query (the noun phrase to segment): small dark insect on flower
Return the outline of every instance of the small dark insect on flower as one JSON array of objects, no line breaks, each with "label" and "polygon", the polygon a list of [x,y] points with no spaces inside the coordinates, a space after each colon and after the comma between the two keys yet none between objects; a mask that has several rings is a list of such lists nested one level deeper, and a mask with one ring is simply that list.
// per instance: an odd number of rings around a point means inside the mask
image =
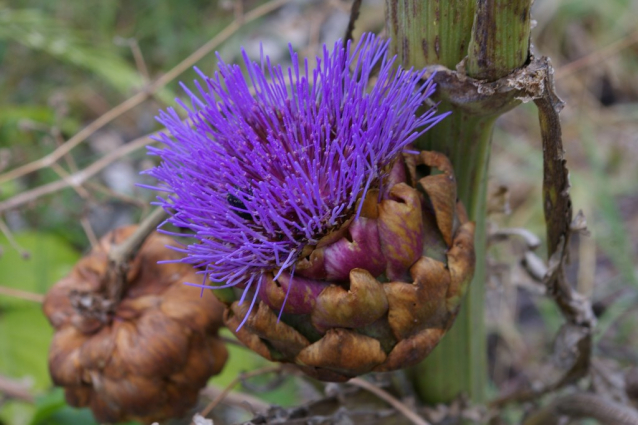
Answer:
[{"label": "small dark insect on flower", "polygon": [[230,193],[227,196],[227,200],[231,207],[238,216],[243,218],[246,220],[253,221],[253,216],[247,209],[244,203],[236,196]]},{"label": "small dark insect on flower", "polygon": [[306,58],[301,66],[296,53],[289,47],[293,66],[284,70],[262,55],[260,63],[253,62],[243,53],[247,79],[239,66],[221,63],[213,78],[201,74],[193,92],[184,86],[190,102],[177,101],[188,113],[191,123],[183,121],[172,108],[160,113],[159,120],[170,133],[159,136],[165,148],[150,148],[150,153],[163,159],[161,164],[147,172],[161,182],[155,189],[167,194],[157,202],[173,214],[169,221],[176,226],[191,229],[197,241],[183,248],[187,256],[183,261],[203,269],[202,273],[222,287],[240,286],[252,295],[251,310],[257,298],[265,273],[273,273],[275,281],[283,271],[292,277],[305,247],[316,245],[319,240],[359,214],[367,193],[374,189],[383,196],[384,182],[393,165],[412,141],[444,117],[430,110],[418,116],[417,111],[434,91],[432,80],[422,81],[424,71],[402,69],[387,52],[388,42],[366,34],[357,45],[344,47],[339,40],[330,51],[326,46],[312,67]]},{"label": "small dark insect on flower", "polygon": [[228,203],[232,206],[230,207],[235,207],[237,209],[235,212],[237,215],[247,220],[252,220],[252,216],[250,213],[246,212],[241,212],[247,209],[246,208],[246,207],[241,200],[235,196],[231,194],[228,194],[227,197]]}]

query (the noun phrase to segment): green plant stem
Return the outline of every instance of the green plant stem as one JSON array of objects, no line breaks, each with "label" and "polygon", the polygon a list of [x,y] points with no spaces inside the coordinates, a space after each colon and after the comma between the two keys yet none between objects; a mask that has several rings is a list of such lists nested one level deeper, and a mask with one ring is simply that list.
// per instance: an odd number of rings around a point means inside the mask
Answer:
[{"label": "green plant stem", "polygon": [[507,75],[524,64],[528,58],[530,26],[530,0],[478,0],[476,15],[472,31],[467,63],[467,74],[474,78],[483,80],[494,81]]},{"label": "green plant stem", "polygon": [[471,31],[476,4],[475,0],[418,1],[386,0],[386,24],[388,32],[391,36],[391,50],[400,57],[404,65],[422,68],[430,64],[440,64],[452,69],[466,56],[471,36]]},{"label": "green plant stem", "polygon": [[485,264],[486,229],[486,192],[492,131],[496,116],[480,117],[472,117],[462,112],[456,112],[445,123],[419,142],[418,148],[441,151],[447,154],[453,162],[457,179],[459,197],[467,208],[468,216],[476,222],[475,244],[476,248],[476,265],[474,277],[455,323],[439,345],[426,360],[415,367],[414,382],[417,391],[422,400],[431,403],[448,402],[461,393],[466,393],[476,402],[483,402],[487,379],[487,366],[484,319],[484,283],[486,275]]},{"label": "green plant stem", "polygon": [[[416,144],[419,149],[435,150],[446,154],[454,166],[458,187],[458,196],[467,209],[470,219],[476,222],[475,246],[477,251],[475,274],[455,324],[438,346],[425,361],[415,366],[411,375],[417,392],[422,400],[429,403],[449,402],[461,393],[467,393],[473,402],[484,402],[487,383],[487,356],[484,314],[486,227],[486,199],[488,168],[493,127],[497,117],[509,109],[495,105],[491,110],[488,103],[475,108],[448,102],[448,94],[441,87],[437,92],[440,99],[439,112],[452,111],[452,115],[425,134]],[[529,12],[530,0],[452,0],[448,1],[386,0],[386,17],[388,34],[392,39],[391,47],[403,66],[419,68],[434,64],[465,71],[471,76],[494,81],[526,63],[529,47]]]}]

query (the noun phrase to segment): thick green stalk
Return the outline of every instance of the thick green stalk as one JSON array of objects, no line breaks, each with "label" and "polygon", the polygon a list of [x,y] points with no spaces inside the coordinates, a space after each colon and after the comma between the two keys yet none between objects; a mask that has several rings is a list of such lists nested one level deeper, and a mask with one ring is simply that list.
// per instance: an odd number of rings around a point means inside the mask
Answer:
[{"label": "thick green stalk", "polygon": [[484,323],[484,284],[486,276],[485,266],[486,222],[485,218],[487,177],[492,131],[496,116],[476,117],[456,110],[445,123],[419,142],[419,149],[432,149],[446,153],[454,164],[458,187],[458,195],[466,207],[470,219],[476,222],[475,246],[476,250],[476,265],[474,277],[455,323],[439,345],[425,361],[415,367],[414,383],[418,393],[423,400],[430,403],[449,402],[461,393],[467,393],[475,403],[484,401],[484,392],[487,382],[486,333]]},{"label": "thick green stalk", "polygon": [[475,0],[412,1],[396,0],[386,0],[386,23],[388,32],[392,35],[391,48],[401,59],[404,65],[422,68],[430,64],[440,64],[452,69],[467,55],[475,9]]},{"label": "thick green stalk", "polygon": [[[452,161],[457,178],[459,198],[467,208],[469,217],[477,223],[475,241],[477,256],[475,274],[455,324],[438,346],[425,361],[414,367],[412,375],[416,389],[423,401],[433,403],[450,401],[462,393],[468,394],[474,402],[483,402],[487,383],[486,334],[484,323],[484,298],[486,231],[486,198],[487,176],[493,126],[497,117],[515,105],[517,101],[489,102],[476,98],[476,104],[448,101],[454,97],[454,87],[439,88],[438,94],[442,100],[438,107],[441,112],[452,110],[453,114],[428,132],[417,143],[418,149],[432,149],[445,153]],[[527,59],[529,43],[529,8],[531,0],[425,0],[386,0],[386,17],[388,33],[392,40],[392,48],[403,66],[420,68],[428,65],[439,64],[451,69],[463,68],[465,59],[466,71],[470,77],[495,80],[523,65]]]},{"label": "thick green stalk", "polygon": [[467,72],[469,76],[481,80],[494,81],[507,75],[515,69],[519,68],[528,60],[530,25],[530,0],[478,0],[476,15],[469,50],[467,65]]}]

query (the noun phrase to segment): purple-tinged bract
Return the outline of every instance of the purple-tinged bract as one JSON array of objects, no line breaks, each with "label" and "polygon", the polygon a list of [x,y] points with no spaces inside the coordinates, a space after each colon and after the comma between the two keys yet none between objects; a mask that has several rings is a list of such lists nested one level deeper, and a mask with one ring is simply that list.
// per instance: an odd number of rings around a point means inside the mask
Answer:
[{"label": "purple-tinged bract", "polygon": [[293,67],[285,70],[272,64],[267,56],[256,64],[243,54],[248,75],[246,79],[239,66],[222,63],[212,79],[201,74],[203,82],[195,82],[196,92],[189,91],[190,104],[179,103],[188,111],[189,121],[182,121],[172,107],[160,114],[159,120],[171,132],[160,136],[165,148],[151,148],[151,153],[161,157],[163,163],[148,172],[162,183],[157,189],[169,193],[158,202],[172,214],[171,224],[193,230],[198,241],[184,248],[186,262],[202,268],[212,281],[233,285],[259,286],[265,272],[279,273],[292,268],[306,245],[311,245],[358,213],[360,202],[371,188],[383,188],[384,178],[407,145],[442,118],[432,110],[418,116],[417,111],[434,90],[432,80],[422,81],[424,71],[404,70],[387,53],[388,43],[367,34],[355,47],[337,42],[331,52],[326,46],[313,67],[306,59],[301,67],[297,55],[290,49]]}]

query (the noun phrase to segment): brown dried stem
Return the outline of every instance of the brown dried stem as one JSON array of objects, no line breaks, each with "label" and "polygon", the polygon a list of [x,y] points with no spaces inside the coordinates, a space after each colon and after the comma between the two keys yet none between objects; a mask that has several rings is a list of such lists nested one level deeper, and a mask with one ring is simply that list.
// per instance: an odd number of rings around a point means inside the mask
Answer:
[{"label": "brown dried stem", "polygon": [[98,182],[88,181],[84,183],[86,187],[96,192],[100,192],[108,197],[113,198],[127,204],[133,205],[146,211],[145,208],[148,208],[149,204],[145,201],[139,198],[135,198],[134,196],[119,193],[104,185]]},{"label": "brown dried stem", "polygon": [[60,165],[54,162],[50,168],[63,180],[69,180],[67,183],[73,188],[80,197],[86,200],[90,199],[91,197],[90,193],[81,185],[76,183],[70,179],[70,174]]},{"label": "brown dried stem", "polygon": [[605,61],[619,52],[633,45],[638,42],[638,29],[625,37],[587,55],[577,59],[557,69],[555,75],[555,79],[560,79],[570,75],[580,70]]},{"label": "brown dried stem", "polygon": [[563,423],[560,417],[565,416],[572,418],[592,418],[598,420],[603,424],[626,425],[638,425],[638,412],[629,407],[593,394],[581,393],[561,397],[542,409],[534,413],[523,422],[523,425],[557,425]]},{"label": "brown dried stem", "polygon": [[40,294],[7,287],[3,286],[0,286],[0,295],[3,295],[11,297],[25,300],[37,303],[43,303],[44,299],[44,295]]},{"label": "brown dried stem", "polygon": [[89,166],[82,170],[69,176],[68,178],[55,181],[23,192],[4,201],[0,202],[0,213],[15,208],[39,198],[73,185],[80,185],[90,178],[94,176],[116,160],[144,147],[154,142],[151,137],[159,133],[157,132],[136,139],[124,145],[104,156]]},{"label": "brown dried stem", "polygon": [[[201,416],[206,417],[218,404],[224,400],[236,385],[247,379],[258,376],[270,373],[276,373],[281,372],[283,366],[268,366],[253,371],[240,374],[232,381],[200,412]],[[194,421],[191,425],[195,425]]]},{"label": "brown dried stem", "polygon": [[545,284],[549,293],[558,305],[566,319],[570,322],[589,329],[593,328],[596,321],[589,301],[574,290],[567,280],[564,269],[564,264],[567,259],[568,244],[572,229],[573,212],[571,199],[569,193],[569,177],[562,142],[562,135],[559,114],[565,103],[554,92],[553,69],[548,62],[543,84],[544,88],[542,96],[535,97],[534,101],[538,109],[543,147],[543,161],[544,165],[543,180],[544,211],[547,228],[547,238],[549,257],[549,269],[545,278]]},{"label": "brown dried stem", "polygon": [[71,291],[69,298],[77,313],[85,317],[96,319],[103,323],[108,323],[111,319],[121,300],[127,283],[126,278],[130,266],[130,262],[137,253],[146,239],[167,217],[167,213],[162,208],[158,208],[141,222],[135,231],[125,241],[111,247],[108,254],[109,262],[106,272],[102,277],[100,292]]},{"label": "brown dried stem", "polygon": [[243,0],[235,0],[234,5],[234,13],[235,19],[239,24],[243,23],[244,15],[243,4]]},{"label": "brown dried stem", "polygon": [[98,238],[97,237],[92,227],[88,218],[84,215],[80,218],[80,222],[85,233],[89,241],[92,248],[96,248],[99,244]]},{"label": "brown dried stem", "polygon": [[109,300],[113,301],[113,305],[117,305],[121,299],[126,282],[126,275],[128,270],[128,266],[131,260],[136,254],[148,236],[166,219],[168,215],[163,208],[159,207],[143,220],[132,235],[122,243],[113,247],[109,252],[109,269],[105,276],[107,282],[108,294]]},{"label": "brown dried stem", "polygon": [[0,218],[0,231],[7,239],[9,243],[15,250],[19,252],[21,256],[25,259],[29,257],[29,253],[18,244],[13,235],[13,234],[2,218]]},{"label": "brown dried stem", "polygon": [[237,32],[243,25],[264,16],[289,2],[291,0],[272,0],[241,16],[241,23],[235,20],[214,37],[169,71],[143,90],[104,114],[80,131],[51,153],[42,158],[9,171],[0,176],[0,184],[20,177],[43,168],[49,167],[89,137],[96,131],[120,116],[142,103],[182,73],[191,67],[200,60]]},{"label": "brown dried stem", "polygon": [[571,364],[563,374],[551,384],[537,390],[523,389],[491,402],[492,406],[501,406],[513,402],[524,402],[556,390],[581,378],[589,372],[592,347],[592,330],[596,322],[590,301],[577,292],[568,281],[565,271],[565,264],[567,260],[568,244],[571,232],[579,228],[574,222],[582,220],[580,216],[573,220],[572,202],[569,193],[569,180],[562,142],[562,136],[559,113],[564,104],[554,92],[553,69],[549,61],[545,61],[545,71],[543,75],[540,95],[532,97],[538,108],[543,146],[543,161],[544,165],[543,182],[544,210],[547,227],[547,239],[549,255],[548,268],[543,279],[548,294],[556,303],[567,321],[559,335],[559,340],[563,335],[571,335],[570,344],[574,354]]},{"label": "brown dried stem", "polygon": [[354,385],[372,393],[388,403],[408,419],[415,425],[431,425],[430,423],[418,415],[402,402],[381,388],[378,387],[369,382],[359,378],[353,378],[348,381],[348,384]]},{"label": "brown dried stem", "polygon": [[[270,405],[262,400],[248,394],[242,393],[235,393],[231,392],[224,395],[224,403],[242,408],[247,410],[254,414],[265,414],[269,410]],[[209,385],[199,393],[203,396],[212,399],[219,397],[225,389],[224,389]]]},{"label": "brown dried stem", "polygon": [[144,82],[146,83],[150,82],[150,75],[148,69],[138,42],[136,38],[131,38],[127,40],[127,41],[133,55],[134,60],[138,71],[142,77]]},{"label": "brown dried stem", "polygon": [[7,378],[3,376],[0,376],[0,394],[4,395],[10,398],[10,399],[14,399],[29,403],[33,403],[36,401],[26,385],[20,382]]}]

